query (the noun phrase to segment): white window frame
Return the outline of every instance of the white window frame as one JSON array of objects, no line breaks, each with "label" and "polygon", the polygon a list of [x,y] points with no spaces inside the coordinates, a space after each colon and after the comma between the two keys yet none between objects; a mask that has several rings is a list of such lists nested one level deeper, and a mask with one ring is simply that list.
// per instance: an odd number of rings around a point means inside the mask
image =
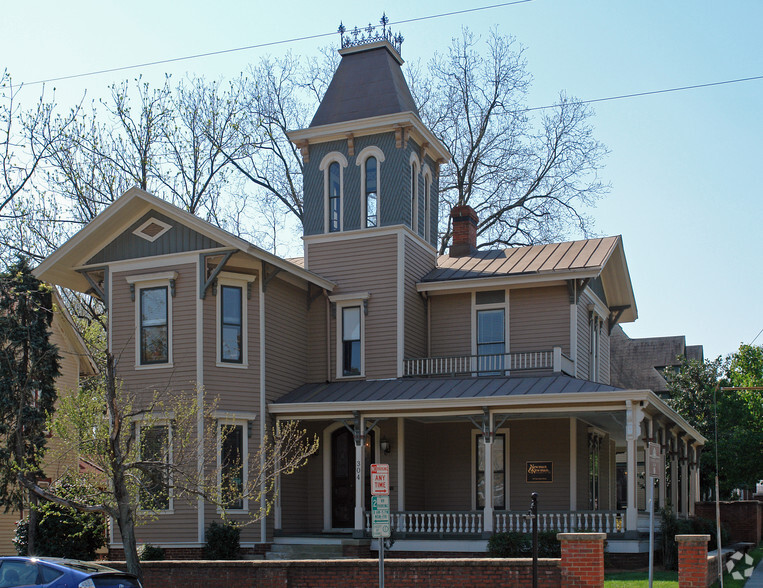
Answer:
[{"label": "white window frame", "polygon": [[419,201],[418,187],[419,183],[419,176],[421,172],[421,165],[418,157],[416,153],[411,153],[409,160],[411,173],[409,179],[411,183],[411,229],[415,234],[419,235],[418,225]]},{"label": "white window frame", "polygon": [[429,243],[431,238],[431,192],[433,175],[431,169],[428,164],[424,164],[422,173],[424,181],[424,229],[422,237]]},{"label": "white window frame", "polygon": [[588,376],[591,382],[599,382],[601,375],[601,339],[602,335],[601,331],[604,327],[604,319],[598,311],[594,303],[589,306],[589,348],[588,352],[589,364]]},{"label": "white window frame", "polygon": [[[505,479],[504,483],[505,505],[501,512],[511,510],[510,503],[510,471],[509,467],[510,463],[510,427],[503,427],[495,431],[496,435],[504,435],[505,442],[504,447],[504,469]],[[482,437],[482,431],[475,429],[471,429],[471,511],[477,511],[477,491],[476,464],[477,443],[479,438]]]},{"label": "white window frame", "polygon": [[[504,303],[476,304],[476,291],[472,292],[471,300],[472,310],[471,338],[472,348],[471,355],[478,356],[478,347],[477,343],[478,331],[478,311],[487,310],[504,309],[504,355],[510,355],[509,308],[510,289],[504,289]],[[484,291],[493,291],[501,290],[501,288],[492,288]],[[510,373],[507,367],[503,372],[507,375]]]},{"label": "white window frame", "polygon": [[[256,276],[252,275],[229,272],[219,272],[217,279],[216,324],[216,366],[221,367],[239,369],[248,367],[248,295],[249,285],[256,280]],[[242,340],[242,362],[223,361],[221,345],[222,341],[222,286],[241,287],[241,300]]]},{"label": "white window frame", "polygon": [[232,413],[224,413],[228,416],[217,416],[217,411],[214,415],[217,421],[215,426],[216,442],[217,486],[218,498],[222,503],[222,460],[221,429],[225,426],[242,426],[242,487],[243,493],[241,509],[226,508],[224,509],[218,505],[216,510],[219,514],[223,512],[235,514],[248,513],[249,509],[248,498],[246,494],[246,489],[248,485],[249,469],[249,437],[248,433],[250,421],[253,421],[255,417],[253,414],[236,412]]},{"label": "white window frame", "polygon": [[344,171],[348,164],[346,157],[341,153],[337,151],[332,151],[323,157],[319,165],[319,170],[323,172],[324,176],[324,233],[330,233],[330,211],[329,206],[330,202],[329,193],[329,168],[331,164],[335,162],[339,164],[340,174],[340,189],[339,226],[337,232],[343,231],[344,217],[344,203],[345,199],[344,180]]},{"label": "white window frame", "polygon": [[[170,282],[176,279],[179,274],[175,271],[127,276],[126,280],[129,285],[134,288],[135,330],[135,370],[165,369],[173,367],[173,296]],[[141,291],[145,289],[156,288],[159,287],[167,287],[167,315],[168,361],[164,363],[141,364]]]},{"label": "white window frame", "polygon": [[[138,417],[134,419],[135,432],[138,449],[138,459],[143,458],[140,453],[141,443],[141,429],[149,429],[155,427],[167,427],[168,433],[168,445],[169,451],[168,460],[168,466],[172,465],[174,460],[173,447],[173,434],[172,421],[175,416],[171,413],[163,413],[157,419],[153,415],[143,418]],[[160,510],[148,509],[141,508],[140,497],[138,497],[138,513],[146,515],[169,515],[174,514],[174,498],[172,468],[168,467],[168,508]]]},{"label": "white window frame", "polygon": [[[336,379],[356,379],[365,377],[366,310],[367,302],[370,297],[370,293],[364,291],[364,293],[330,296],[329,301],[336,304]],[[359,307],[360,311],[360,373],[353,375],[343,375],[343,316],[342,309],[351,307]]]},{"label": "white window frame", "polygon": [[376,228],[381,226],[380,220],[381,188],[381,163],[385,161],[385,157],[383,151],[379,148],[375,146],[368,146],[361,150],[356,159],[356,164],[360,169],[360,174],[361,178],[360,183],[361,215],[361,228],[368,228],[367,223],[366,175],[366,160],[371,157],[375,157],[377,162],[376,197],[376,215],[377,217]]}]

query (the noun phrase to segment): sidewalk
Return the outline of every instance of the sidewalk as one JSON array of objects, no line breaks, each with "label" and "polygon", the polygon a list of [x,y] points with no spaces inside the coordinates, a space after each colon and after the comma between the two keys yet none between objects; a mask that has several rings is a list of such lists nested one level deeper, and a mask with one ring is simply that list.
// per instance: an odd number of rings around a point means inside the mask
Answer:
[{"label": "sidewalk", "polygon": [[744,584],[745,588],[763,588],[763,560],[761,560],[756,567],[752,575],[749,580]]}]

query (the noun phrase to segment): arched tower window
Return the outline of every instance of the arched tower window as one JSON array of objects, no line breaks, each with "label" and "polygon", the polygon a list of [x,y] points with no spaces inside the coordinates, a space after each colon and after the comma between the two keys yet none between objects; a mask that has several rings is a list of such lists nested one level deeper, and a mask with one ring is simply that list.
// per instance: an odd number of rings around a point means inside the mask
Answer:
[{"label": "arched tower window", "polygon": [[432,173],[430,168],[426,163],[423,168],[424,190],[424,226],[421,235],[427,242],[431,242],[431,232],[432,216],[431,209],[432,205],[431,200],[431,195]]},{"label": "arched tower window", "polygon": [[376,158],[372,156],[365,160],[365,180],[364,184],[366,216],[365,226],[369,228],[378,226],[377,209],[378,202],[377,181],[378,167]]},{"label": "arched tower window", "polygon": [[362,226],[366,228],[373,228],[381,225],[380,215],[381,199],[381,163],[385,161],[384,153],[377,146],[368,146],[361,150],[356,159],[356,165],[360,166],[361,178],[361,214]]},{"label": "arched tower window", "polygon": [[343,202],[344,193],[343,182],[343,170],[347,165],[347,160],[345,156],[338,152],[331,152],[324,157],[320,164],[319,168],[324,174],[324,207],[325,213],[324,232],[337,232],[342,230]]},{"label": "arched tower window", "polygon": [[410,160],[411,173],[410,182],[411,206],[411,228],[414,232],[419,233],[419,206],[418,183],[419,171],[420,167],[418,158],[415,153],[412,153]]}]

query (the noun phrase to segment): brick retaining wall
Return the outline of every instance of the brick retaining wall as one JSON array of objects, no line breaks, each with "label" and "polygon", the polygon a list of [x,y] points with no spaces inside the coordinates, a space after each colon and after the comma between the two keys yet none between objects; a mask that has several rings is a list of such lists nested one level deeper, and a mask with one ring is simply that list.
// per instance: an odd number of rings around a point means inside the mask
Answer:
[{"label": "brick retaining wall", "polygon": [[[750,501],[729,501],[720,503],[720,510],[722,526],[729,529],[731,542],[745,541],[758,545],[763,538],[763,502],[752,500]],[[716,519],[715,502],[698,502],[695,506],[695,514],[699,517],[712,520]]]}]

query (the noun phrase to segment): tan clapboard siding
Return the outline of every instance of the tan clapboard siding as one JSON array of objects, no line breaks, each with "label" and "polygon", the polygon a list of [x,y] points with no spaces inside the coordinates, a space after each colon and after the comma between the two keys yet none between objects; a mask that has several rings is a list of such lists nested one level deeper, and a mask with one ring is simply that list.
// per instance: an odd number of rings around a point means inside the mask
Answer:
[{"label": "tan clapboard siding", "polygon": [[570,347],[569,302],[566,286],[551,286],[538,288],[514,289],[510,291],[509,305],[510,311],[510,348],[512,352],[547,350],[559,345],[567,355]]},{"label": "tan clapboard siding", "polygon": [[306,291],[275,277],[268,283],[265,294],[265,307],[266,397],[268,402],[273,401],[307,381],[307,322]]},{"label": "tan clapboard siding", "polygon": [[425,492],[426,476],[425,467],[428,456],[428,446],[427,442],[431,440],[426,426],[414,420],[405,420],[405,510],[423,510],[425,506]]},{"label": "tan clapboard siding", "polygon": [[471,468],[472,426],[467,423],[439,423],[425,426],[426,435],[423,441],[425,456],[425,484],[426,510],[471,510]]},{"label": "tan clapboard siding", "polygon": [[[542,510],[568,510],[570,501],[569,494],[569,480],[570,476],[569,459],[569,419],[548,419],[546,420],[529,420],[513,422],[510,427],[510,483],[511,505],[514,510],[520,510],[528,503],[531,492],[538,492],[542,498]],[[526,461],[553,461],[553,483],[527,483],[526,478]]]},{"label": "tan clapboard siding", "polygon": [[329,379],[327,352],[331,346],[327,336],[326,317],[329,312],[328,301],[325,297],[321,296],[312,302],[307,315],[307,358],[308,382],[323,382]]},{"label": "tan clapboard siding", "polygon": [[589,510],[589,461],[588,438],[588,429],[586,423],[582,422],[578,420],[576,429],[577,435],[577,508],[581,510]]},{"label": "tan clapboard siding", "polygon": [[[388,235],[310,244],[308,248],[309,269],[314,272],[336,283],[337,287],[332,294],[345,294],[369,292],[368,314],[365,318],[365,372],[368,379],[397,377],[397,266],[398,236]],[[335,376],[336,331],[336,317],[332,315],[331,330],[332,376]]]},{"label": "tan clapboard siding", "polygon": [[[198,294],[195,264],[184,264],[169,268],[164,266],[160,271],[176,270],[178,274],[176,281],[175,296],[172,300],[172,367],[163,367],[144,369],[135,369],[136,337],[136,303],[131,300],[129,286],[125,278],[133,274],[148,274],[152,271],[118,272],[112,273],[112,349],[117,361],[117,374],[122,379],[124,387],[147,401],[152,397],[155,390],[170,389],[194,394],[196,383],[196,302]],[[150,521],[138,528],[136,532],[139,542],[149,542],[155,544],[175,542],[195,542],[197,538],[196,502],[175,500],[173,515],[159,515],[158,520]],[[121,542],[117,531],[116,542]]]},{"label": "tan clapboard siding", "polygon": [[219,410],[243,411],[259,413],[259,366],[260,362],[259,343],[259,273],[252,284],[250,298],[246,299],[246,289],[244,289],[244,298],[247,314],[246,324],[247,342],[247,368],[236,365],[217,365],[218,349],[217,335],[219,322],[218,311],[218,296],[212,288],[208,290],[202,304],[203,340],[203,377],[205,390],[208,397],[216,399]]},{"label": "tan clapboard siding", "polygon": [[578,378],[589,379],[590,373],[590,354],[591,348],[590,325],[589,312],[587,309],[590,299],[585,292],[580,298],[577,308],[577,359],[576,370]]},{"label": "tan clapboard siding", "polygon": [[172,351],[173,365],[169,367],[153,367],[146,369],[136,369],[136,303],[131,300],[129,286],[125,278],[132,274],[148,274],[153,272],[144,270],[132,272],[115,272],[112,277],[112,303],[111,307],[112,335],[112,351],[117,362],[117,373],[126,387],[133,392],[150,394],[154,391],[166,388],[191,392],[195,389],[196,377],[196,301],[197,293],[196,264],[185,264],[177,266],[161,268],[161,271],[175,270],[179,273],[176,281],[176,293],[172,301]]},{"label": "tan clapboard siding", "polygon": [[429,297],[431,324],[431,356],[436,357],[456,355],[468,355],[472,354],[471,307],[471,293],[437,296]]},{"label": "tan clapboard siding", "polygon": [[599,381],[604,384],[610,384],[610,338],[607,325],[606,324],[601,328],[600,339],[600,374]]},{"label": "tan clapboard siding", "polygon": [[[386,421],[382,421],[374,430],[375,434],[375,444],[378,449],[378,453],[373,459],[372,463],[381,463],[389,465],[390,505],[393,511],[397,510],[399,485],[398,478],[398,455],[399,441],[397,437],[397,419],[393,418]],[[387,439],[390,443],[390,454],[384,454],[378,446],[382,438]],[[370,493],[370,488],[366,490]]]},{"label": "tan clapboard siding", "polygon": [[416,289],[416,285],[422,277],[434,269],[434,255],[415,240],[406,234],[405,242],[404,302],[405,306],[404,357],[425,357],[427,353],[427,312],[426,303]]}]

